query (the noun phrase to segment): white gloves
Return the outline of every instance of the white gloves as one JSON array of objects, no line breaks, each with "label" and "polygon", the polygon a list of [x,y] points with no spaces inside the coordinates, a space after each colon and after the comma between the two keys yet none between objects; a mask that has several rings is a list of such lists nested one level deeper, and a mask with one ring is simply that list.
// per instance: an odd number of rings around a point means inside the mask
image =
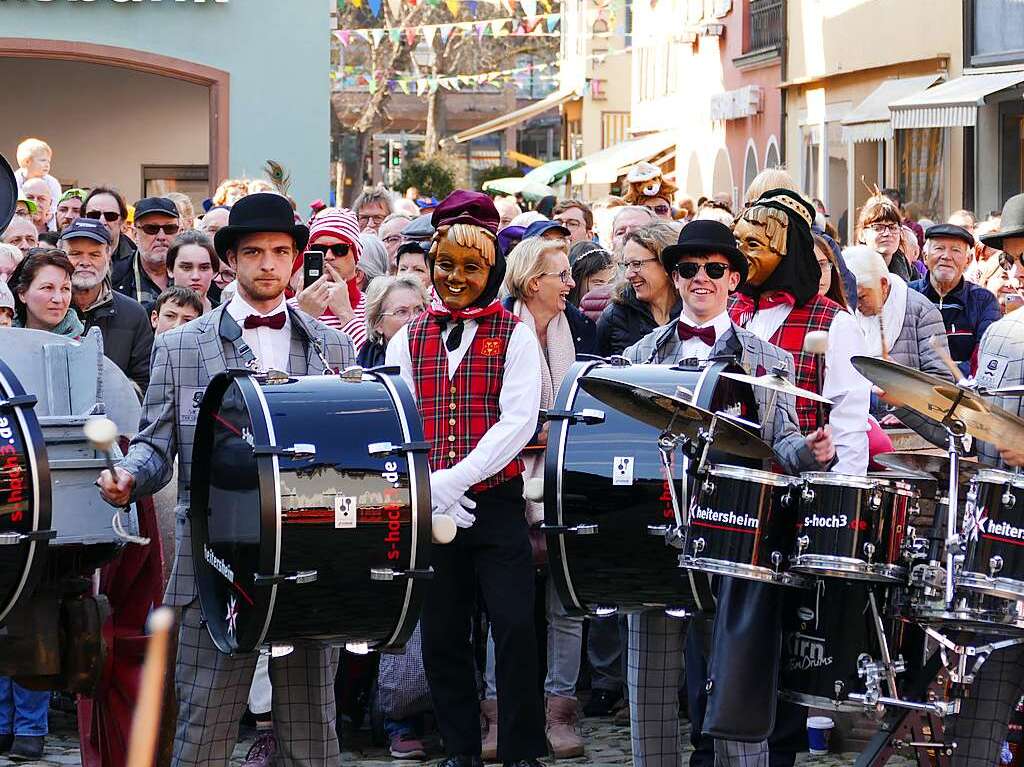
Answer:
[{"label": "white gloves", "polygon": [[443,512],[454,520],[457,527],[465,529],[471,527],[475,522],[476,516],[470,512],[476,508],[476,502],[463,495],[457,503]]},{"label": "white gloves", "polygon": [[434,514],[445,514],[451,517],[459,528],[469,528],[475,523],[475,515],[469,512],[476,508],[476,503],[465,495],[467,489],[459,484],[457,477],[451,469],[442,469],[431,473],[430,479],[431,485],[432,509]]}]

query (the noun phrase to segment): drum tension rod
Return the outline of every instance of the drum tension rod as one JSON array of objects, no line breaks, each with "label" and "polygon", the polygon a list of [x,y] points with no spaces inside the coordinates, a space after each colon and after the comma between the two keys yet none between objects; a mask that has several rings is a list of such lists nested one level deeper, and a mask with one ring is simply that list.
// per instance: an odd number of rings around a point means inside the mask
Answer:
[{"label": "drum tension rod", "polygon": [[388,568],[370,568],[370,579],[374,581],[382,581],[387,582],[403,578],[407,578],[411,580],[425,580],[432,579],[434,574],[433,567],[425,569],[413,569],[401,571],[395,570]]},{"label": "drum tension rod", "polygon": [[23,533],[12,532],[0,533],[0,545],[18,545],[25,542],[39,542],[51,540],[57,537],[57,531],[52,529],[40,530]]},{"label": "drum tension rod", "polygon": [[547,421],[562,420],[567,420],[572,424],[582,423],[588,425],[593,425],[603,423],[606,417],[604,411],[588,408],[577,412],[565,410],[548,409],[547,411],[542,411],[543,419]]},{"label": "drum tension rod", "polygon": [[308,570],[291,573],[281,573],[272,575],[254,574],[254,585],[259,586],[274,586],[286,583],[303,584],[315,582],[318,578],[318,574],[316,570]]},{"label": "drum tension rod", "polygon": [[430,448],[430,443],[423,441],[415,441],[413,442],[401,443],[396,445],[390,442],[381,442],[368,444],[367,449],[370,456],[377,457],[385,457],[407,453],[428,453]]},{"label": "drum tension rod", "polygon": [[275,455],[288,457],[298,460],[309,460],[315,458],[316,454],[316,445],[299,443],[290,447],[286,447],[270,445],[254,445],[252,449],[255,456],[271,456]]},{"label": "drum tension rod", "polygon": [[37,402],[37,396],[30,394],[12,396],[0,401],[0,409],[23,407],[33,407]]}]

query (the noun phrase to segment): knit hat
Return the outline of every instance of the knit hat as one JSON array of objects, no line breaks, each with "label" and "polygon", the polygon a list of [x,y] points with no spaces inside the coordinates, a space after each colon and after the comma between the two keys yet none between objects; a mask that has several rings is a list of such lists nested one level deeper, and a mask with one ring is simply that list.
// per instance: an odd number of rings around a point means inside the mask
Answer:
[{"label": "knit hat", "polygon": [[[315,245],[317,238],[325,236],[333,236],[349,244],[355,263],[359,263],[362,247],[357,217],[352,211],[346,208],[329,207],[322,210],[310,226],[309,243],[307,247]],[[354,309],[362,299],[358,286],[356,276],[347,281],[350,303]],[[292,274],[302,268],[303,257],[300,251],[293,263]]]}]

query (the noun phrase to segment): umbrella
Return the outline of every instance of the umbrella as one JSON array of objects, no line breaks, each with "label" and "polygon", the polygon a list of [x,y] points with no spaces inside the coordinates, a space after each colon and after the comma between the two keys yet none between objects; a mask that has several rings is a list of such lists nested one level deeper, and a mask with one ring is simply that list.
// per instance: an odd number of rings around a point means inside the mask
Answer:
[{"label": "umbrella", "polygon": [[485,182],[482,189],[486,192],[497,193],[509,195],[521,195],[527,201],[536,202],[546,196],[555,194],[554,190],[549,186],[529,180],[525,177],[506,177]]}]

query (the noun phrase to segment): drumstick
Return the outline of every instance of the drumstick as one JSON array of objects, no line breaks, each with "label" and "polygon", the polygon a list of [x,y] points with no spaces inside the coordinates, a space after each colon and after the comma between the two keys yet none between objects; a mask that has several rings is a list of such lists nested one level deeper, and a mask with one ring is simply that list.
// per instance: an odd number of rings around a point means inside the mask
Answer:
[{"label": "drumstick", "polygon": [[[822,361],[828,347],[828,331],[811,331],[805,334],[803,351],[814,356],[816,393],[821,394],[823,390],[823,378]],[[816,424],[819,429],[825,425],[824,403],[816,401]]]},{"label": "drumstick", "polygon": [[159,607],[150,615],[149,622],[150,634],[139,690],[139,696],[133,717],[126,765],[133,767],[151,767],[155,756],[161,714],[165,673],[170,633],[174,620],[174,613],[170,607]]},{"label": "drumstick", "polygon": [[960,382],[963,378],[963,374],[946,349],[942,347],[937,334],[931,336],[928,342],[941,361],[945,364],[952,374],[954,382]]}]

